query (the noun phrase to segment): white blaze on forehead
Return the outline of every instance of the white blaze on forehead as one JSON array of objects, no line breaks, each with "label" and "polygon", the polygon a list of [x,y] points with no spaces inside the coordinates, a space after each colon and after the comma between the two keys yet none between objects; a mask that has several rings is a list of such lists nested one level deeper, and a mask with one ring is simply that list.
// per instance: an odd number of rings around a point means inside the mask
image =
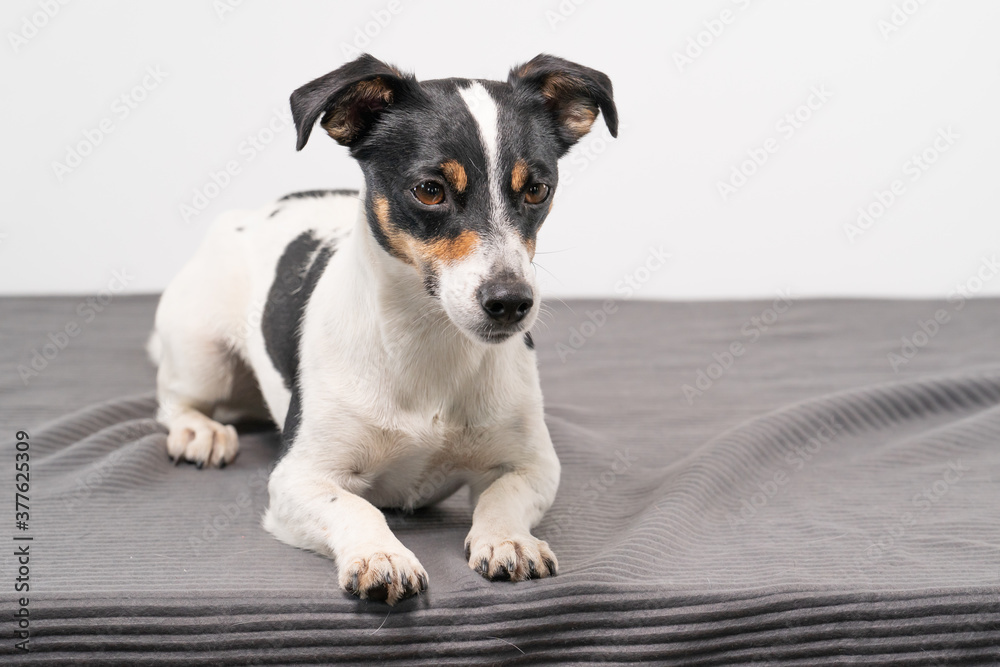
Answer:
[{"label": "white blaze on forehead", "polygon": [[487,161],[487,177],[493,214],[498,215],[502,210],[499,182],[498,151],[499,130],[497,105],[486,89],[478,82],[473,82],[470,86],[459,90],[460,94],[465,102],[478,126],[479,134]]},{"label": "white blaze on forehead", "polygon": [[516,271],[519,275],[528,276],[530,268],[530,258],[518,233],[505,213],[502,197],[504,181],[500,175],[498,148],[500,142],[497,103],[480,82],[473,82],[466,88],[458,89],[476,123],[487,163],[487,178],[490,197],[490,220],[492,231],[490,242],[482,244],[479,250],[484,256],[479,260],[484,263],[483,270],[487,272],[501,268]]}]

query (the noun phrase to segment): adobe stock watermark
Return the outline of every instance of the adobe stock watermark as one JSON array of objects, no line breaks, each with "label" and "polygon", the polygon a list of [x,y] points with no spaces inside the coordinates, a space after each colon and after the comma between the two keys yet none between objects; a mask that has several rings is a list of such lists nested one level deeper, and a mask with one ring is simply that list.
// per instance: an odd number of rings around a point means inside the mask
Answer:
[{"label": "adobe stock watermark", "polygon": [[555,33],[559,25],[569,20],[576,12],[578,8],[587,2],[587,0],[560,0],[554,9],[547,9],[544,13],[544,17],[548,24],[551,31]]},{"label": "adobe stock watermark", "polygon": [[972,298],[983,289],[985,285],[1000,273],[1000,264],[995,253],[988,257],[983,257],[976,272],[966,280],[955,285],[954,290],[949,293],[947,300],[949,308],[936,310],[932,316],[917,321],[915,330],[908,335],[902,337],[898,348],[887,354],[887,361],[894,372],[899,374],[900,368],[911,362],[940,332],[942,328],[952,321],[953,315],[964,308],[968,299]]},{"label": "adobe stock watermark", "polygon": [[16,54],[40,33],[60,12],[63,7],[68,4],[71,0],[38,0],[37,5],[38,9],[30,14],[22,17],[16,32],[8,31],[8,40],[13,52]]},{"label": "adobe stock watermark", "polygon": [[58,181],[62,182],[66,176],[81,166],[86,158],[90,156],[118,126],[119,123],[125,120],[148,98],[150,93],[159,87],[170,74],[163,71],[158,64],[147,67],[139,83],[117,97],[110,104],[111,115],[103,117],[95,126],[82,130],[82,138],[66,147],[63,161],[52,161],[52,170]]},{"label": "adobe stock watermark", "polygon": [[563,531],[575,522],[580,514],[589,513],[594,504],[600,501],[601,497],[618,482],[620,478],[630,471],[639,460],[627,447],[625,450],[616,450],[609,466],[604,471],[588,480],[583,486],[584,494],[579,500],[568,508],[563,516],[560,516],[546,532],[549,539],[562,535]]},{"label": "adobe stock watermark", "polygon": [[372,44],[379,36],[403,10],[402,0],[389,0],[384,9],[370,11],[371,19],[360,26],[355,26],[353,39],[350,44],[344,41],[339,44],[342,54],[345,58],[352,59],[359,57],[362,53],[369,50]]},{"label": "adobe stock watermark", "polygon": [[77,319],[70,320],[61,328],[53,332],[49,332],[44,343],[31,349],[31,353],[25,361],[17,366],[17,371],[24,386],[28,386],[31,380],[44,372],[63,350],[67,348],[73,339],[79,336],[88,324],[92,323],[113,301],[116,295],[122,292],[134,278],[125,268],[119,271],[113,271],[106,288],[80,302],[75,309]]},{"label": "adobe stock watermark", "polygon": [[[78,477],[72,490],[62,496],[64,507],[68,512],[73,512],[80,508],[90,497],[94,491],[104,485],[111,477],[114,471],[125,456],[123,447],[117,447],[100,460],[98,464],[88,470],[85,476]],[[144,422],[127,425],[118,437],[120,442],[133,442],[149,435],[162,433],[161,428],[154,420],[145,420]]]},{"label": "adobe stock watermark", "polygon": [[783,459],[785,466],[775,469],[763,480],[756,483],[757,490],[745,497],[741,498],[736,509],[727,512],[727,521],[730,527],[744,526],[761,512],[778,493],[783,493],[785,488],[798,472],[802,470],[821,452],[825,445],[829,444],[843,427],[833,416],[821,420],[820,426],[806,442],[800,445],[793,445],[784,455]]},{"label": "adobe stock watermark", "polygon": [[934,140],[922,150],[910,156],[903,164],[901,168],[903,178],[894,179],[885,190],[876,190],[873,194],[873,200],[868,204],[858,208],[855,221],[844,224],[843,229],[848,241],[852,244],[871,229],[899,200],[907,191],[907,182],[916,183],[939,160],[942,155],[950,150],[961,136],[954,131],[953,126],[949,125],[938,129]]},{"label": "adobe stock watermark", "polygon": [[[614,139],[606,124],[598,121],[599,127],[591,131],[571,149],[566,162],[571,169],[563,168],[560,173],[557,192],[563,192],[574,185],[578,176],[583,173],[606,152]],[[624,122],[619,124],[619,134],[623,131],[628,129],[628,125]]]},{"label": "adobe stock watermark", "polygon": [[[307,278],[308,272],[304,273],[297,270],[291,270],[276,276],[275,283],[280,289],[269,291],[268,300],[258,297],[250,301],[244,314],[240,321],[226,331],[223,340],[229,350],[244,350],[246,342],[253,335],[262,335],[262,323],[269,304],[276,312],[282,312],[284,306],[300,292]],[[368,363],[362,365],[352,381],[365,383],[380,382],[386,368],[394,368],[397,363],[405,363],[406,356],[401,336],[390,335],[379,340],[386,355],[385,361],[377,365]]]},{"label": "adobe stock watermark", "polygon": [[189,536],[188,545],[195,554],[200,554],[205,547],[236,525],[237,521],[248,513],[256,516],[260,513],[258,509],[253,507],[254,495],[266,497],[269,477],[269,471],[261,469],[256,471],[247,481],[248,488],[240,491],[231,501],[219,503],[213,514],[204,518],[198,534]]},{"label": "adobe stock watermark", "polygon": [[727,30],[736,20],[740,14],[749,8],[752,4],[751,0],[730,0],[737,9],[725,8],[717,16],[706,20],[702,22],[703,28],[689,38],[682,49],[674,51],[672,56],[675,64],[681,73],[703,55]]},{"label": "adobe stock watermark", "polygon": [[[226,333],[225,339],[226,345],[229,349],[236,350],[243,348],[243,344],[250,336],[253,332],[261,330],[262,322],[264,311],[266,305],[264,300],[260,298],[255,298],[249,305],[245,316],[237,326]],[[287,295],[289,292],[282,292],[281,295]]]},{"label": "adobe stock watermark", "polygon": [[905,535],[908,529],[914,526],[946,497],[952,489],[970,470],[967,464],[960,459],[949,461],[941,476],[911,498],[912,509],[901,512],[895,521],[885,526],[864,550],[863,555],[855,557],[855,565],[862,569],[873,561],[879,560],[889,553]]},{"label": "adobe stock watermark", "polygon": [[688,406],[694,405],[695,399],[704,395],[727,373],[731,370],[739,359],[795,304],[789,290],[778,291],[778,296],[771,305],[745,322],[740,329],[741,338],[734,340],[723,350],[712,354],[712,361],[703,368],[699,368],[692,383],[682,385],[681,389]]},{"label": "adobe stock watermark", "polygon": [[893,4],[888,18],[881,19],[877,22],[876,26],[885,41],[888,41],[891,35],[897,32],[906,25],[919,11],[926,4],[927,0],[903,0],[902,2]]},{"label": "adobe stock watermark", "polygon": [[113,471],[118,464],[124,457],[123,449],[116,449],[95,468],[89,472],[84,478],[78,478],[76,486],[63,500],[65,511],[74,512],[91,496],[94,490],[102,485],[110,478]]},{"label": "adobe stock watermark", "polygon": [[291,126],[293,121],[290,109],[276,108],[264,125],[244,138],[235,149],[235,156],[227,160],[220,168],[209,171],[206,179],[201,185],[194,188],[190,199],[178,205],[178,212],[183,222],[189,224],[210,206],[245,168],[259,156],[274,140]]},{"label": "adobe stock watermark", "polygon": [[[599,309],[585,311],[586,318],[575,326],[570,326],[566,342],[560,341],[555,344],[555,349],[561,361],[565,364],[569,357],[581,349],[608,321],[608,317],[618,311],[618,303],[614,300],[605,300]],[[661,247],[649,247],[647,256],[643,262],[629,273],[624,274],[614,287],[615,294],[621,294],[623,299],[629,299],[637,292],[652,278],[653,274],[665,266],[671,255]]]},{"label": "adobe stock watermark", "polygon": [[781,148],[782,140],[788,141],[813,117],[814,113],[823,108],[833,95],[824,84],[811,87],[809,94],[803,102],[794,109],[786,113],[775,123],[774,127],[780,138],[770,137],[763,141],[760,145],[747,150],[747,158],[733,167],[727,181],[718,180],[716,187],[724,203],[746,185],[749,181],[769,160]]},{"label": "adobe stock watermark", "polygon": [[245,0],[213,0],[212,7],[219,21],[224,21],[227,17],[245,4]]}]

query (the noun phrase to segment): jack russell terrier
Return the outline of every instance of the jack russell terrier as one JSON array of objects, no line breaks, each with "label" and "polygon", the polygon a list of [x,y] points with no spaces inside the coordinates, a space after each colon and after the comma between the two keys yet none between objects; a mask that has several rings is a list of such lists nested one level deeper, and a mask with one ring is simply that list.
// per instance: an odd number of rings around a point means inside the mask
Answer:
[{"label": "jack russell terrier", "polygon": [[340,587],[362,598],[394,603],[426,590],[429,578],[420,563],[390,530],[379,507],[411,509],[437,502],[469,484],[475,512],[464,547],[470,567],[491,580],[521,580],[556,575],[557,561],[549,546],[530,533],[554,500],[561,470],[543,416],[543,404],[531,335],[540,304],[532,266],[537,232],[551,209],[559,158],[590,130],[600,111],[612,135],[618,132],[610,78],[600,72],[545,54],[511,70],[506,82],[452,78],[422,82],[367,54],[297,89],[290,97],[300,151],[317,122],[360,163],[365,191],[313,191],[289,195],[256,211],[231,211],[214,222],[202,246],[163,293],[149,349],[157,366],[158,420],[168,428],[167,449],[172,460],[221,467],[233,461],[238,451],[237,432],[225,422],[248,416],[270,419],[280,426],[284,450],[269,479],[269,504],[262,525],[281,541],[335,558]]}]

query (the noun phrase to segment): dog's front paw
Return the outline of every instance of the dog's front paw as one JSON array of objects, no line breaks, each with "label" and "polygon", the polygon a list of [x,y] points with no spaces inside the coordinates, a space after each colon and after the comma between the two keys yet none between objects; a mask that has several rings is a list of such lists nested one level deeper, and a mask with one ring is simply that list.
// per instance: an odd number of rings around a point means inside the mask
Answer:
[{"label": "dog's front paw", "polygon": [[198,412],[188,411],[171,420],[167,442],[168,455],[173,461],[185,460],[196,463],[197,467],[212,466],[223,467],[235,459],[239,446],[237,432],[233,426],[221,424]]},{"label": "dog's front paw", "polygon": [[428,590],[428,576],[412,552],[400,546],[397,550],[386,549],[348,558],[343,566],[339,567],[339,583],[343,589],[363,599],[386,602],[390,605]]},{"label": "dog's front paw", "polygon": [[470,568],[493,581],[516,581],[553,576],[557,573],[557,560],[547,543],[526,533],[514,536],[488,533],[478,533],[474,528],[466,539],[465,548]]}]

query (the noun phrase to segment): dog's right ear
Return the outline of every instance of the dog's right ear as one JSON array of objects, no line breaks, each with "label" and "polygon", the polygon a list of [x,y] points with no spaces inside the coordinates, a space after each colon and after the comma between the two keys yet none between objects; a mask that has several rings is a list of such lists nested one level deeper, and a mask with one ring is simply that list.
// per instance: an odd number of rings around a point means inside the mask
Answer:
[{"label": "dog's right ear", "polygon": [[366,53],[355,60],[297,89],[289,98],[297,134],[296,150],[301,150],[306,144],[316,121],[322,115],[322,125],[329,135],[342,145],[353,146],[364,136],[381,113],[404,95],[416,90],[418,85],[414,78]]}]

